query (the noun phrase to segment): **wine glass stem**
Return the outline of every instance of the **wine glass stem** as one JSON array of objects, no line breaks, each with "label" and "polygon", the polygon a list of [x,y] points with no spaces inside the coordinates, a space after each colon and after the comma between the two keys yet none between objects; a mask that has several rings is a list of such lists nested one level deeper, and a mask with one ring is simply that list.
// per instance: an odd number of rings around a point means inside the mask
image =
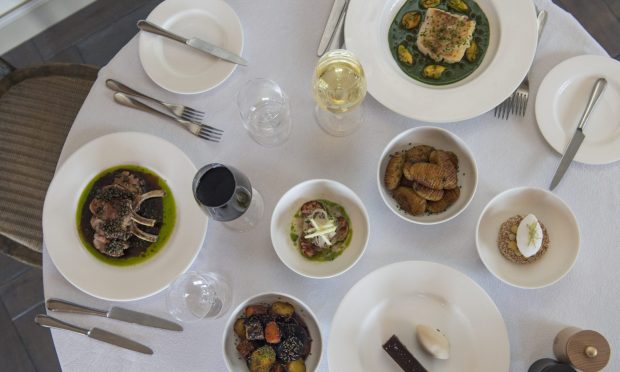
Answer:
[{"label": "wine glass stem", "polygon": [[263,215],[264,211],[264,204],[263,199],[261,195],[256,189],[252,188],[252,198],[249,206],[245,212],[241,216],[236,219],[231,221],[223,222],[225,226],[232,230],[241,232],[249,230],[255,226],[259,222]]},{"label": "wine glass stem", "polygon": [[351,134],[357,130],[363,121],[364,117],[364,108],[362,102],[358,106],[351,110],[343,113],[335,113],[325,110],[318,105],[315,108],[315,116],[318,123],[323,130],[329,134],[335,136],[346,136]]}]

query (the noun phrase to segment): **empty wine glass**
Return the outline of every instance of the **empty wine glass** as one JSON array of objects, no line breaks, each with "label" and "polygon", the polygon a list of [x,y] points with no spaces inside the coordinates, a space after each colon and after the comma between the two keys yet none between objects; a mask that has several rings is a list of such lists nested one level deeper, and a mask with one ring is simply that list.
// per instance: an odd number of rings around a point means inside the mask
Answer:
[{"label": "empty wine glass", "polygon": [[168,310],[171,315],[178,320],[184,322],[191,322],[207,318],[217,318],[226,313],[230,306],[232,293],[230,288],[220,275],[212,272],[205,273],[193,272],[188,272],[178,277],[170,287],[167,294],[166,301]]},{"label": "empty wine glass", "polygon": [[232,167],[217,163],[212,163],[201,168],[194,177],[193,184],[193,191],[195,199],[201,208],[214,220],[223,222],[229,228],[236,231],[247,231],[256,225],[262,217],[264,210],[263,199],[259,192],[251,186],[249,179],[243,173]]},{"label": "empty wine glass", "polygon": [[279,145],[283,143],[289,138],[291,131],[291,125],[289,99],[279,85],[275,82],[271,80],[261,78],[257,78],[249,81],[242,86],[237,95],[237,103],[244,126],[252,138],[258,143],[264,146],[270,147]]}]

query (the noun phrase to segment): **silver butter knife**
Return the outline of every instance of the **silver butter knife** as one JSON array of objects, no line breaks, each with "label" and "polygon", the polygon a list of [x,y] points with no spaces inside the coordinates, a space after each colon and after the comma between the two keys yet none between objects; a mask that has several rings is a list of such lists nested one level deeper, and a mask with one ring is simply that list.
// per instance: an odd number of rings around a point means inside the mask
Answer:
[{"label": "silver butter knife", "polygon": [[327,50],[333,39],[336,30],[341,19],[344,15],[345,9],[347,2],[346,0],[334,0],[334,3],[326,24],[323,34],[321,38],[317,52],[318,56],[322,56]]},{"label": "silver butter knife", "polygon": [[99,316],[108,318],[142,325],[151,327],[177,331],[182,331],[183,327],[177,323],[151,315],[138,312],[117,307],[113,307],[108,311],[91,308],[66,301],[57,299],[50,299],[45,302],[49,311],[60,312]]},{"label": "silver butter knife", "polygon": [[576,130],[571,140],[564,153],[550,185],[550,190],[553,190],[559,183],[575,156],[585,137],[583,130],[592,111],[606,87],[607,83],[606,79],[600,77],[596,82],[591,93],[589,100],[583,113]]},{"label": "silver butter knife", "polygon": [[71,331],[85,335],[91,338],[127,349],[149,355],[153,354],[153,350],[144,345],[129,339],[107,331],[95,327],[90,329],[81,328],[46,315],[42,314],[37,314],[34,319],[35,323],[41,326],[49,328],[56,328]]},{"label": "silver butter knife", "polygon": [[193,37],[188,39],[169,31],[146,20],[140,20],[136,23],[138,28],[143,31],[152,33],[169,38],[176,41],[187,45],[200,51],[217,57],[230,62],[241,65],[246,66],[248,62],[243,58],[234,53],[231,52],[201,39]]}]

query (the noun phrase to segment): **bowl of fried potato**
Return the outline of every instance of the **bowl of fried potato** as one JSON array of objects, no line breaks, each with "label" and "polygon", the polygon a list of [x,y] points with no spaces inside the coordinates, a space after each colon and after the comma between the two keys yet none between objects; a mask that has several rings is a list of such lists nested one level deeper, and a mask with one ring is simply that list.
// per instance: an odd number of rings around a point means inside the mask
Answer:
[{"label": "bowl of fried potato", "polygon": [[391,140],[385,148],[378,164],[377,177],[378,189],[385,203],[396,215],[409,222],[426,225],[438,224],[450,220],[458,215],[469,205],[476,191],[478,179],[476,162],[473,155],[463,140],[445,129],[433,127],[418,127],[404,131]]}]

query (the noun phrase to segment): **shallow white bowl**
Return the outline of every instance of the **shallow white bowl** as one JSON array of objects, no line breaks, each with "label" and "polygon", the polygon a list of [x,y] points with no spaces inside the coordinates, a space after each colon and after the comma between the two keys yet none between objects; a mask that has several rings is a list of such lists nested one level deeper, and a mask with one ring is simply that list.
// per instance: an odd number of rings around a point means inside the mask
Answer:
[{"label": "shallow white bowl", "polygon": [[[494,197],[484,209],[478,221],[476,231],[476,243],[478,252],[482,261],[490,272],[499,279],[513,286],[523,288],[541,288],[557,282],[570,271],[577,259],[580,242],[579,227],[575,216],[566,203],[554,194],[544,189],[532,187],[521,187],[507,190]],[[501,224],[511,217],[518,214],[525,216],[530,213],[534,214],[546,227],[551,241],[546,253],[535,262],[528,264],[516,264],[505,258],[498,249],[497,243],[499,231]]]},{"label": "shallow white bowl", "polygon": [[[385,203],[394,213],[406,221],[424,225],[438,224],[450,220],[460,214],[469,204],[473,198],[477,187],[478,178],[476,162],[473,155],[463,140],[445,129],[434,127],[417,127],[402,132],[389,142],[383,151],[378,165],[377,176],[377,181],[379,192]],[[384,184],[385,169],[389,160],[389,155],[414,146],[415,145],[429,145],[441,150],[451,151],[457,155],[459,161],[458,184],[461,189],[459,199],[444,212],[436,214],[413,216],[401,210],[395,200],[390,194]]]},{"label": "shallow white bowl", "polygon": [[294,297],[286,294],[278,293],[263,293],[251,297],[241,303],[237,307],[232,313],[224,329],[223,339],[222,343],[224,359],[229,371],[240,372],[244,372],[249,371],[245,361],[236,350],[237,338],[233,330],[233,326],[236,319],[242,314],[245,307],[251,304],[256,304],[265,303],[270,304],[276,301],[284,301],[293,305],[296,312],[305,322],[312,339],[310,356],[305,360],[306,370],[312,372],[317,371],[322,355],[322,337],[318,321],[315,315],[305,303]]},{"label": "shallow white bowl", "polygon": [[[343,273],[356,264],[363,254],[367,246],[369,230],[368,214],[361,200],[351,189],[336,181],[321,179],[316,179],[303,182],[293,187],[283,195],[275,207],[271,221],[271,237],[273,246],[280,260],[292,270],[301,275],[312,278],[330,278]],[[341,255],[332,261],[320,262],[309,260],[303,256],[290,238],[290,228],[293,217],[304,203],[314,199],[326,199],[337,203],[344,207],[351,221],[351,226],[353,233],[350,244]]]}]

